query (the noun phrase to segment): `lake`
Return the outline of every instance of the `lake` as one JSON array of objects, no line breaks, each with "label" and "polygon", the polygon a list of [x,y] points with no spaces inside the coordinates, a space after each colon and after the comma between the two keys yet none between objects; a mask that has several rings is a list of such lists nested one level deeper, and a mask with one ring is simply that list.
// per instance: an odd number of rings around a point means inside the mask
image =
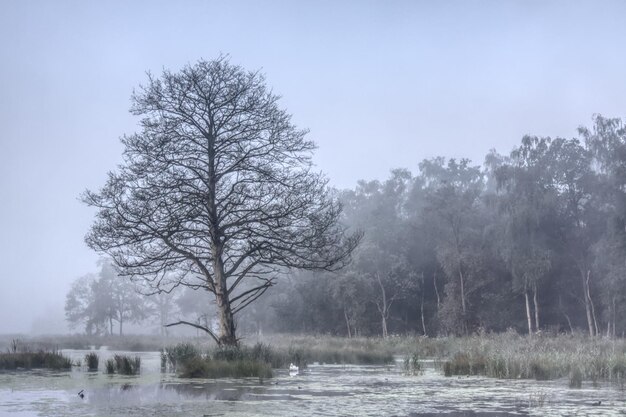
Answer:
[{"label": "lake", "polygon": [[[424,362],[424,373],[419,376],[404,375],[401,361],[389,366],[335,365],[311,365],[297,376],[290,376],[287,370],[276,370],[274,378],[261,381],[257,378],[207,380],[199,379],[182,379],[171,373],[161,373],[159,352],[127,352],[100,350],[100,372],[87,372],[78,368],[63,372],[39,370],[0,373],[0,415],[23,416],[223,416],[439,416],[455,417],[459,416],[566,415],[605,416],[626,414],[626,391],[609,384],[595,386],[586,382],[581,389],[569,389],[567,381],[502,380],[480,377],[444,377],[431,361]],[[106,375],[102,372],[105,360],[117,353],[141,356],[141,372],[139,376]],[[65,355],[82,360],[88,350],[62,350]],[[78,396],[79,390],[84,390],[84,399]]]}]

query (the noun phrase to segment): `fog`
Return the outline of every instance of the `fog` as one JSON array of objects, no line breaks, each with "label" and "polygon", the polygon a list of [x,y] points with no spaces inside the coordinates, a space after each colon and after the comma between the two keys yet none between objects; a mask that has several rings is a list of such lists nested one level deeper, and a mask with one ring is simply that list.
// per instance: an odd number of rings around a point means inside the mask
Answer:
[{"label": "fog", "polygon": [[138,119],[128,113],[131,91],[146,81],[146,70],[159,74],[164,67],[176,71],[188,63],[228,54],[232,63],[261,70],[298,127],[311,129],[308,137],[319,145],[313,161],[336,188],[353,188],[359,179],[385,179],[392,168],[416,169],[418,161],[435,156],[468,157],[479,165],[491,147],[507,154],[525,134],[574,137],[579,124],[590,124],[594,112],[610,117],[623,116],[626,105],[626,56],[622,53],[626,30],[622,22],[626,9],[624,2],[459,2],[224,2],[164,2],[4,1],[0,3],[0,187],[0,209],[0,333],[63,332],[63,305],[72,280],[95,270],[98,256],[83,243],[95,212],[77,200],[83,190],[100,188],[121,158],[120,135],[136,132]]}]

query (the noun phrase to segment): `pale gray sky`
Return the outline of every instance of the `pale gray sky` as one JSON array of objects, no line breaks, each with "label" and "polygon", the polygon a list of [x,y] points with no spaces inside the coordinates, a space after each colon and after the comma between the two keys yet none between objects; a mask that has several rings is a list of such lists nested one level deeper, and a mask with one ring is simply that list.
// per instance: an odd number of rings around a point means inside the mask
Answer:
[{"label": "pale gray sky", "polygon": [[61,310],[71,280],[96,269],[97,256],[82,243],[94,213],[76,200],[85,188],[98,188],[120,159],[119,135],[135,131],[137,121],[128,112],[131,90],[145,80],[145,70],[157,73],[164,67],[175,70],[202,57],[207,60],[228,52],[232,61],[251,69],[261,68],[299,126],[311,128],[310,136],[319,146],[315,161],[337,187],[353,187],[358,179],[383,179],[392,168],[405,167],[415,170],[420,159],[439,155],[470,158],[479,164],[490,147],[506,153],[526,134],[573,137],[579,124],[589,124],[592,113],[614,116],[626,116],[625,2],[619,1],[293,1],[168,1],[50,1],[0,0],[0,333],[30,331],[34,319],[46,318]]}]

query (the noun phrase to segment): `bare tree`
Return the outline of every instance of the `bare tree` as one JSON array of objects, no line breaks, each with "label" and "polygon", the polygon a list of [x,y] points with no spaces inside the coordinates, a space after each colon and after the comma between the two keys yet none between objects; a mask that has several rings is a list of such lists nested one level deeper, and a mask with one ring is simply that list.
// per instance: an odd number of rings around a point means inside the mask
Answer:
[{"label": "bare tree", "polygon": [[214,296],[220,321],[218,336],[207,327],[183,321],[169,325],[188,324],[206,331],[220,344],[237,345],[234,315],[258,298],[273,284],[278,272],[287,268],[315,270],[334,270],[345,265],[361,237],[360,233],[348,235],[340,224],[341,206],[331,192],[323,175],[312,171],[311,154],[316,144],[305,139],[306,131],[297,129],[291,122],[291,116],[277,105],[279,98],[266,88],[263,76],[231,64],[225,56],[212,61],[202,60],[175,73],[165,70],[159,79],[148,74],[148,83],[133,94],[131,112],[141,118],[142,132],[121,138],[125,147],[124,161],[99,192],[88,191],[82,196],[85,203],[98,209],[96,220],[85,240],[90,247],[112,256],[122,275],[143,278],[158,292],[169,292],[180,285],[205,290]]}]

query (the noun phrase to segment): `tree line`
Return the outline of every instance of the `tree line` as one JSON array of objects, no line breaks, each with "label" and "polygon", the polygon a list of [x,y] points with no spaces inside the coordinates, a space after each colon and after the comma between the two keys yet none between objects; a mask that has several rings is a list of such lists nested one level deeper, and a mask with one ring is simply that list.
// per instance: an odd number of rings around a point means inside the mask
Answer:
[{"label": "tree line", "polygon": [[[238,345],[237,329],[254,324],[286,331],[312,331],[352,335],[409,332],[428,334],[466,334],[480,328],[497,331],[512,327],[533,334],[544,329],[569,330],[584,328],[591,336],[622,334],[625,252],[626,135],[622,120],[594,116],[592,128],[580,128],[578,139],[527,137],[506,156],[490,151],[481,167],[466,160],[436,158],[420,162],[417,175],[400,168],[384,181],[361,181],[354,190],[332,191],[325,176],[315,171],[311,159],[316,144],[306,138],[307,130],[297,128],[259,71],[248,71],[221,56],[213,61],[201,60],[175,73],[165,69],[159,78],[148,73],[148,81],[131,96],[131,112],[140,118],[140,131],[122,137],[123,161],[100,189],[85,191],[81,200],[98,211],[85,243],[110,259],[116,273],[154,294],[179,293],[182,288],[201,294],[202,313],[212,309],[218,322],[178,318],[165,326],[188,325],[206,333],[221,345]],[[128,303],[116,296],[117,307],[97,316],[108,317],[108,329],[140,315],[124,311]],[[96,293],[102,277],[84,286]],[[67,304],[84,306],[76,296]]]},{"label": "tree line", "polygon": [[[343,204],[341,227],[364,235],[346,267],[329,271],[300,271],[284,268],[270,276],[272,289],[238,316],[235,325],[245,333],[263,331],[326,333],[348,336],[408,333],[431,335],[467,334],[478,330],[501,331],[511,328],[531,334],[541,331],[573,332],[581,330],[591,335],[623,336],[626,292],[626,129],[622,120],[594,116],[592,128],[579,128],[579,138],[570,139],[527,136],[507,155],[489,151],[482,166],[474,165],[467,159],[434,158],[421,161],[417,175],[405,169],[395,169],[385,181],[360,181],[355,189],[335,190],[333,197]],[[217,326],[218,305],[206,302],[204,291],[189,288],[181,292],[155,292],[145,297],[147,287],[118,276],[112,263],[103,259],[100,272],[77,279],[66,299],[66,315],[70,324],[83,326],[87,333],[113,333],[113,322],[121,334],[123,322],[143,322],[150,318],[165,335],[167,325],[176,320],[210,329]],[[242,286],[243,294],[254,285]]]},{"label": "tree line", "polygon": [[281,331],[333,333],[346,336],[406,333],[433,335],[470,333],[478,330],[501,331],[511,328],[531,334],[541,331],[584,331],[591,335],[623,336],[626,291],[626,132],[623,121],[595,115],[592,128],[579,128],[579,138],[570,139],[527,136],[508,155],[490,151],[481,167],[466,160],[437,158],[421,161],[418,174],[398,168],[384,181],[360,181],[355,189],[340,191],[340,199],[344,205],[343,223],[364,232],[363,240],[353,255],[353,262],[341,271],[329,273],[304,273],[287,281],[262,302],[277,312],[271,326]]}]

